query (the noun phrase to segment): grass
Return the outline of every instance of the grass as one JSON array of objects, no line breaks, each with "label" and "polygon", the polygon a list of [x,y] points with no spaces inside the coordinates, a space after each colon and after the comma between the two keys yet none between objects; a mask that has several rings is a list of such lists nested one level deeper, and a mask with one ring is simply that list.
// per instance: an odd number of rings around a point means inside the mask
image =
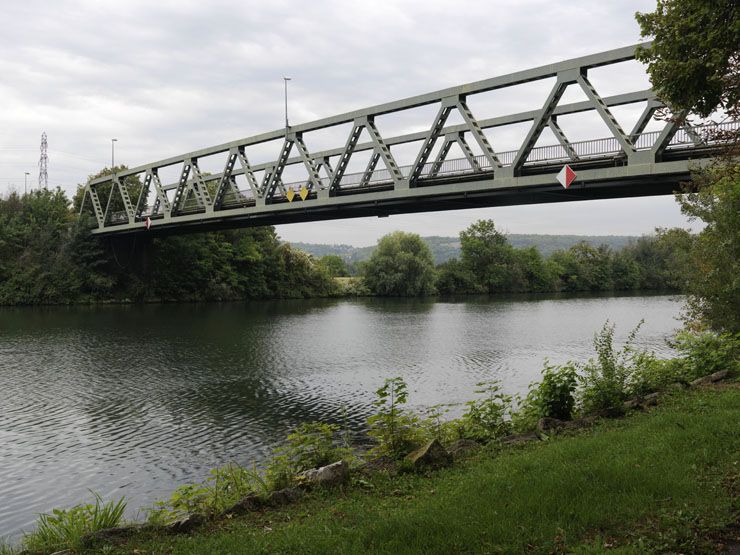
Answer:
[{"label": "grass", "polygon": [[737,521],[736,480],[738,472],[740,388],[733,386],[676,393],[653,411],[603,423],[593,431],[514,449],[487,448],[472,458],[449,469],[424,476],[409,474],[393,477],[381,474],[357,481],[340,492],[315,492],[306,500],[284,510],[258,513],[206,528],[193,535],[180,537],[143,535],[118,548],[116,552],[192,554],[211,553],[393,553],[578,553],[715,552],[718,534]]}]

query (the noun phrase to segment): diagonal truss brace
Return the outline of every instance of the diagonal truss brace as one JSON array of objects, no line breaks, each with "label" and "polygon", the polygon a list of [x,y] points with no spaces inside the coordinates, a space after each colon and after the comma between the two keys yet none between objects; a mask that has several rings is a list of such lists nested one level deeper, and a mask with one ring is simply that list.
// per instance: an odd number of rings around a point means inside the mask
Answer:
[{"label": "diagonal truss brace", "polygon": [[571,160],[575,161],[579,160],[579,156],[557,122],[556,116],[552,115],[549,120],[548,125],[551,130]]},{"label": "diagonal truss brace", "polygon": [[535,118],[529,131],[518,151],[511,166],[512,175],[517,175],[526,161],[533,148],[545,127],[548,125],[552,118],[553,113],[558,103],[568,86],[576,81],[577,78],[572,71],[569,71],[558,74],[556,82],[550,92],[537,118]]},{"label": "diagonal truss brace", "polygon": [[134,209],[127,190],[121,182],[117,175],[113,173],[111,180],[111,186],[104,214],[104,222],[108,222],[111,216],[111,207],[113,199],[117,190],[122,200],[128,224],[134,222]]},{"label": "diagonal truss brace", "polygon": [[172,214],[172,206],[165,192],[156,168],[153,168],[147,172],[147,175],[151,174],[152,178],[152,182],[154,185],[157,198],[153,210],[153,214],[158,214],[162,212],[165,219],[169,219]]},{"label": "diagonal truss brace", "polygon": [[374,118],[370,116],[363,118],[364,125],[370,136],[374,146],[374,153],[380,156],[389,172],[394,183],[394,188],[408,188],[408,181],[404,177],[389,148],[383,140],[374,122]]},{"label": "diagonal truss brace", "polygon": [[681,127],[685,124],[685,120],[688,114],[688,110],[681,110],[672,117],[666,124],[653,145],[650,152],[654,155],[656,160],[662,155],[672,139]]},{"label": "diagonal truss brace", "polygon": [[587,78],[585,70],[581,70],[578,75],[577,81],[581,88],[592,103],[599,114],[621,146],[623,150],[628,156],[636,152],[635,146],[630,138],[624,131],[613,115],[604,101]]},{"label": "diagonal truss brace", "polygon": [[409,176],[409,184],[411,187],[415,186],[423,171],[425,165],[440,135],[451,112],[453,107],[457,104],[458,98],[454,97],[450,103],[450,99],[444,99],[440,108],[430,129],[427,133],[421,148],[411,169]]},{"label": "diagonal truss brace", "polygon": [[238,189],[232,175],[239,155],[237,149],[230,149],[225,166],[215,192],[213,200],[214,211],[220,209],[223,203],[224,198],[228,190],[230,190],[238,195]]},{"label": "diagonal truss brace", "polygon": [[265,170],[265,174],[263,180],[262,193],[260,196],[267,200],[273,198],[276,189],[280,190],[281,194],[285,195],[285,189],[281,178],[294,143],[294,141],[290,136],[286,136],[278,159],[274,166]]},{"label": "diagonal truss brace", "polygon": [[371,180],[372,176],[376,168],[378,162],[380,158],[380,154],[374,151],[367,165],[359,184],[360,187],[364,187],[368,186]]},{"label": "diagonal truss brace", "polygon": [[[94,214],[99,228],[103,228],[105,224],[105,217],[96,187],[89,185],[86,188],[85,196],[89,196],[93,209]],[[83,197],[83,202],[81,203],[80,214],[83,213],[85,197]]]},{"label": "diagonal truss brace", "polygon": [[152,178],[151,172],[147,172],[145,176],[143,185],[140,191],[135,207],[135,220],[138,220],[141,216],[143,212],[144,208],[143,203],[148,197],[151,186]]},{"label": "diagonal truss brace", "polygon": [[464,132],[454,132],[446,135],[445,140],[429,172],[428,177],[436,177],[441,169],[443,164],[446,159],[453,144],[457,143],[464,154],[473,171],[481,173],[482,169],[478,161],[464,137]]},{"label": "diagonal truss brace", "polygon": [[468,107],[465,98],[460,96],[457,102],[457,107],[463,118],[470,132],[490,164],[491,169],[497,169],[502,167],[502,165],[485,135],[481,127]]},{"label": "diagonal truss brace", "polygon": [[306,146],[301,133],[295,133],[292,138],[296,145],[305,167],[308,173],[310,188],[317,192],[321,190],[322,188],[321,178],[319,174],[318,168],[314,161],[311,157]]},{"label": "diagonal truss brace", "polygon": [[334,194],[339,190],[341,181],[346,171],[350,159],[355,150],[362,132],[365,127],[364,121],[360,120],[355,120],[354,124],[339,160],[335,171],[329,172],[330,167],[326,166],[330,176],[330,181],[329,188],[330,194]]}]

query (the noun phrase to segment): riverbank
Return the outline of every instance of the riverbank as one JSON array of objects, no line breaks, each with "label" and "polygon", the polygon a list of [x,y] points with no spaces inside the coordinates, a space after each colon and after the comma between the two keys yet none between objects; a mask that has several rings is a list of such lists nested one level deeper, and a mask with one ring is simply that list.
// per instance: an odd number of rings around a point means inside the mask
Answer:
[{"label": "riverbank", "polygon": [[719,553],[737,535],[738,453],[740,445],[736,431],[740,415],[740,389],[737,382],[666,395],[656,409],[622,419],[601,421],[593,430],[570,437],[556,437],[517,448],[486,447],[451,467],[426,474],[377,472],[357,478],[340,490],[313,490],[300,502],[282,509],[256,512],[208,525],[185,537],[144,533],[109,552],[122,553],[290,553],[407,553],[530,552],[627,553],[666,552]]}]

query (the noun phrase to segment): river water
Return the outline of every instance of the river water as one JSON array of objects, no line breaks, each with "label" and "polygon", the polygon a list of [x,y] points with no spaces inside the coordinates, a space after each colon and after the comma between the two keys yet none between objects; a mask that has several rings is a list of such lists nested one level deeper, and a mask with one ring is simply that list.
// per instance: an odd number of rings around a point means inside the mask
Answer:
[{"label": "river water", "polygon": [[299,421],[346,421],[357,430],[372,411],[373,393],[388,376],[403,376],[409,385],[409,402],[416,409],[438,403],[461,403],[472,398],[476,382],[498,378],[508,392],[524,392],[530,382],[537,379],[545,357],[555,363],[590,357],[593,333],[608,319],[616,324],[618,342],[644,317],[645,321],[637,342],[664,354],[670,352],[664,340],[679,326],[680,296],[627,296],[468,298],[453,301],[383,299],[286,301],[222,304],[71,307],[0,309],[0,535],[16,540],[21,530],[30,530],[37,513],[90,500],[92,489],[107,499],[125,495],[132,510],[167,496],[177,485],[204,479],[209,468],[233,461],[245,465],[263,458]]}]

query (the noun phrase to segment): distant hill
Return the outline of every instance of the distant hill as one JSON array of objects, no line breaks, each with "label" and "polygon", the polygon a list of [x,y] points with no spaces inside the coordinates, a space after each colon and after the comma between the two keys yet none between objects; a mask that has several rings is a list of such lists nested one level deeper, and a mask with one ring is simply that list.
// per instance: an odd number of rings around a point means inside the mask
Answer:
[{"label": "distant hill", "polygon": [[[564,250],[582,241],[586,242],[594,246],[605,245],[614,250],[619,250],[638,238],[637,236],[619,236],[615,235],[599,236],[564,235],[509,234],[507,238],[512,245],[517,248],[536,247],[543,256],[548,256],[557,250]],[[292,246],[314,256],[319,257],[330,254],[339,255],[349,263],[355,263],[366,260],[371,256],[375,246],[359,247],[343,244],[336,245],[295,242]],[[458,237],[449,237],[431,236],[422,238],[429,246],[435,260],[435,264],[439,264],[453,258],[460,258],[460,242]]]}]

